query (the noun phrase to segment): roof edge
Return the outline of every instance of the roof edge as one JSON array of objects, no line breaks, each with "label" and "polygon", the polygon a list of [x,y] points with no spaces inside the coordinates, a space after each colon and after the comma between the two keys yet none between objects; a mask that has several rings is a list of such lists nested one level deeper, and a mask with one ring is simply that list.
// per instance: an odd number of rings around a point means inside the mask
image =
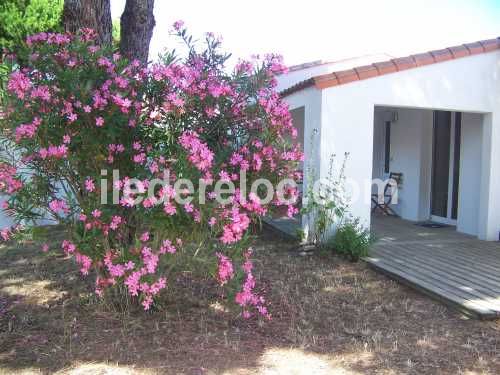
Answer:
[{"label": "roof edge", "polygon": [[334,72],[313,77],[300,82],[282,91],[280,95],[285,97],[309,87],[314,86],[320,90],[327,88],[388,74],[419,67],[484,53],[500,50],[500,37],[479,41],[427,52],[407,56],[374,63],[368,65],[355,67],[351,69]]}]

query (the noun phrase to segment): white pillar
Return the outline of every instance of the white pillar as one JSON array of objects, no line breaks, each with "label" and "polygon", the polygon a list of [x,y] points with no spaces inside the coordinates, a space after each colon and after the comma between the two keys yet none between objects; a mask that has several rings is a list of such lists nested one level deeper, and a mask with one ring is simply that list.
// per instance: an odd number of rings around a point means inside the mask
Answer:
[{"label": "white pillar", "polygon": [[359,218],[362,225],[366,228],[370,228],[371,204],[371,187],[373,155],[374,104],[368,102],[358,103],[354,106],[329,104],[324,102],[323,107],[322,129],[321,134],[321,178],[327,178],[329,171],[329,161],[331,156],[335,154],[335,164],[337,171],[343,162],[344,154],[348,153],[345,170],[347,195],[352,198],[348,208],[351,215],[355,218]]},{"label": "white pillar", "polygon": [[499,239],[500,225],[500,122],[500,112],[495,112],[483,115],[482,165],[481,172],[481,180],[478,186],[479,204],[478,238],[485,240],[494,241]]}]

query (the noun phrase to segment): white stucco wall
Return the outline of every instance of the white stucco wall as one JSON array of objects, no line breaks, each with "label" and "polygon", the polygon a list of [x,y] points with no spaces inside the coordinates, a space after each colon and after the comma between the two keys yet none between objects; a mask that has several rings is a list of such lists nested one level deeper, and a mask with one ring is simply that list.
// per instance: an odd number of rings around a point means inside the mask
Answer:
[{"label": "white stucco wall", "polygon": [[[302,107],[304,107],[304,139],[299,141],[303,144],[303,148],[305,156],[304,167],[304,183],[301,188],[304,193],[308,188],[308,180],[307,176],[311,173],[319,176],[320,172],[319,167],[321,155],[320,143],[321,135],[321,91],[312,87],[298,92],[287,97],[286,101],[289,105],[290,110]],[[302,217],[302,227],[306,234],[309,230],[309,224],[306,217]]]},{"label": "white stucco wall", "polygon": [[[391,123],[390,168],[391,172],[403,173],[402,183],[398,192],[398,203],[392,207],[402,218],[416,221],[428,219],[429,215],[431,164],[432,111],[428,110],[379,107],[375,109],[374,129],[375,133],[381,130],[385,134],[384,111],[397,112],[398,121]],[[385,142],[374,142],[374,154],[383,155],[378,149],[384,149]],[[385,180],[389,174],[373,172],[373,177]]]},{"label": "white stucco wall", "polygon": [[[346,171],[347,176],[366,188],[362,192],[362,197],[351,203],[351,210],[367,227],[370,222],[370,211],[369,198],[372,189],[365,183],[372,177],[372,160],[374,107],[379,106],[430,109],[483,113],[483,144],[481,156],[480,198],[479,207],[478,233],[480,238],[492,240],[497,239],[500,228],[500,195],[496,191],[500,185],[500,169],[496,163],[500,158],[500,53],[496,51],[430,65],[329,88],[322,91],[321,138],[321,149],[320,168],[322,177],[326,175],[329,154],[342,155],[345,151],[350,153]],[[414,142],[413,134],[403,132],[402,136],[410,143]]]},{"label": "white stucco wall", "polygon": [[478,235],[479,230],[478,226],[479,218],[479,183],[481,180],[481,164],[482,134],[482,117],[480,114],[462,113],[461,138],[460,163],[459,193],[457,231],[467,233],[473,235]]}]

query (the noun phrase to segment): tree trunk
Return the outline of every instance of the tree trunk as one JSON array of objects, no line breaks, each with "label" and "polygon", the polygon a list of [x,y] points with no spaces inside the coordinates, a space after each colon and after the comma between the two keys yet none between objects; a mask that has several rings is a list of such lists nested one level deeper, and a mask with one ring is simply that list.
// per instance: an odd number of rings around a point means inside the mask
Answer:
[{"label": "tree trunk", "polygon": [[63,18],[63,22],[65,30],[73,33],[77,31],[81,28],[91,28],[97,32],[97,43],[103,45],[111,45],[112,41],[112,25],[110,5],[110,0],[64,0]]},{"label": "tree trunk", "polygon": [[137,59],[144,63],[147,63],[150,42],[155,24],[153,12],[154,4],[154,0],[127,0],[124,11],[121,17],[121,25],[120,50],[122,54],[131,60]]}]

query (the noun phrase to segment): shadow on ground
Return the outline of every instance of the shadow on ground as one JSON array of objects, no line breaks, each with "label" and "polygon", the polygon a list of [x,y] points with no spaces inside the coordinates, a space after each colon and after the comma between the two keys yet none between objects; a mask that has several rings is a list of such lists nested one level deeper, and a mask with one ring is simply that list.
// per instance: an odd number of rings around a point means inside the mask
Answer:
[{"label": "shadow on ground", "polygon": [[[370,270],[363,263],[353,264],[329,255],[294,257],[289,251],[294,245],[283,241],[269,231],[259,236],[255,247],[257,278],[265,286],[273,317],[272,322],[244,321],[213,307],[218,293],[197,285],[183,285],[183,304],[167,303],[163,312],[148,313],[132,308],[126,313],[114,310],[94,298],[90,279],[82,279],[75,265],[56,252],[42,253],[37,244],[11,245],[0,250],[0,373],[51,373],[56,372],[80,374],[110,373],[265,374],[365,374],[369,373],[392,374],[451,374],[500,373],[500,325],[496,322],[468,320],[456,313]],[[61,235],[54,232],[54,242]]]}]

